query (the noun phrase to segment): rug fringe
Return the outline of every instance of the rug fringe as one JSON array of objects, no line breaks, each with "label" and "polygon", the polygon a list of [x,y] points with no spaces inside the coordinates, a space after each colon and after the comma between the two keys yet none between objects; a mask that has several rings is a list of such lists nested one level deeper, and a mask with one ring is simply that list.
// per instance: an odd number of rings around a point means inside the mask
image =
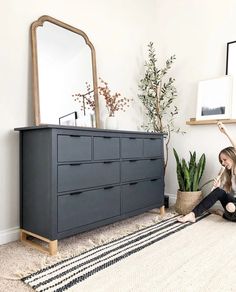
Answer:
[{"label": "rug fringe", "polygon": [[[23,272],[18,270],[15,274],[15,279],[24,278],[34,273],[47,267],[69,258],[77,256],[98,246],[103,245],[120,238],[121,237],[126,236],[136,231],[137,231],[174,216],[177,212],[171,211],[168,213],[166,213],[164,217],[158,214],[154,218],[153,216],[147,220],[144,220],[138,223],[134,223],[133,218],[126,219],[125,221],[119,221],[115,223],[105,226],[99,228],[88,232],[76,235],[66,239],[62,239],[63,245],[62,243],[63,249],[61,249],[59,241],[58,254],[53,257],[46,255],[40,255],[40,261],[32,268],[28,267],[24,267],[25,269]],[[141,214],[142,218],[149,214],[152,215],[148,212]]]}]

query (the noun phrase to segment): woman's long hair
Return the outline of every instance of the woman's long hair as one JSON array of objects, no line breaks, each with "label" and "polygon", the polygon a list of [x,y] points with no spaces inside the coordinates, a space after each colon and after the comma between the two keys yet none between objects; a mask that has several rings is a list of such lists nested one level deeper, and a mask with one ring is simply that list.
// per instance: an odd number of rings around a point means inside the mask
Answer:
[{"label": "woman's long hair", "polygon": [[233,147],[228,147],[223,149],[222,149],[219,154],[218,158],[220,163],[222,164],[222,162],[220,158],[221,154],[223,154],[227,156],[231,159],[232,159],[233,163],[232,169],[233,170],[225,168],[224,172],[223,172],[221,180],[223,183],[223,187],[226,192],[230,193],[232,190],[232,184],[231,180],[232,176],[232,170],[233,172],[234,174],[234,170],[236,165],[236,149]]}]

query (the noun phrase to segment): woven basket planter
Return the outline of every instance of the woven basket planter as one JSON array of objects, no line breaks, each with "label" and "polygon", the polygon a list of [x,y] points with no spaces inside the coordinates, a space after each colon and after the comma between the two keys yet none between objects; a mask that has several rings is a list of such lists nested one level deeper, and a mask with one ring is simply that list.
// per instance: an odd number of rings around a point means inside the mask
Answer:
[{"label": "woven basket planter", "polygon": [[203,196],[202,191],[188,192],[182,192],[178,190],[177,194],[177,198],[175,206],[175,210],[180,214],[185,215],[190,212],[191,212],[194,207],[203,199]]}]

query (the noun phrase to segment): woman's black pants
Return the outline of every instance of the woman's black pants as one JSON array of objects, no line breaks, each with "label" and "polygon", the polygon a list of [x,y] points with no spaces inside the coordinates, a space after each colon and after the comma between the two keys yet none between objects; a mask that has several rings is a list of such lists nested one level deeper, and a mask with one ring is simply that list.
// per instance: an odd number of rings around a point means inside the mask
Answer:
[{"label": "woman's black pants", "polygon": [[208,210],[210,208],[219,200],[221,203],[224,209],[225,210],[226,210],[225,208],[228,203],[231,202],[235,203],[235,201],[234,197],[220,188],[216,188],[199,203],[192,211],[195,215],[196,217],[200,216],[203,212]]}]

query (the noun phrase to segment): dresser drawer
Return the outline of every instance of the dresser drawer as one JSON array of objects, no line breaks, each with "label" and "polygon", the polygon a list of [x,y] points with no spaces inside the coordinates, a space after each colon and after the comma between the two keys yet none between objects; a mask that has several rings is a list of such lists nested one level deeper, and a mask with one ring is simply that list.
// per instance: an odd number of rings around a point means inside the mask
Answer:
[{"label": "dresser drawer", "polygon": [[111,159],[119,159],[120,155],[120,151],[119,138],[116,138],[104,136],[105,137],[94,137],[94,160]]},{"label": "dresser drawer", "polygon": [[101,189],[95,190],[78,193],[71,195],[66,195],[58,196],[58,232],[62,232],[68,230],[78,227],[86,225],[109,218],[121,215],[120,214],[120,187],[111,187],[113,188]]},{"label": "dresser drawer", "polygon": [[92,142],[91,137],[84,136],[70,135],[58,135],[58,162],[65,162],[80,161],[91,160],[92,154]]},{"label": "dresser drawer", "polygon": [[143,139],[135,138],[121,138],[121,158],[132,158],[143,157]]},{"label": "dresser drawer", "polygon": [[115,184],[120,182],[120,166],[119,162],[106,162],[102,163],[95,163],[91,164],[91,163],[64,165],[58,165],[58,192],[62,192],[75,190],[79,189],[88,188],[99,186]]},{"label": "dresser drawer", "polygon": [[154,180],[145,181],[123,185],[121,188],[121,214],[126,213],[139,209],[145,208],[153,205],[158,205],[159,207],[163,205],[164,205],[163,184],[162,180],[160,179],[152,179]]},{"label": "dresser drawer", "polygon": [[151,138],[149,139],[144,139],[144,157],[149,157],[162,156],[163,150],[163,148],[162,139],[158,138]]},{"label": "dresser drawer", "polygon": [[161,159],[150,159],[146,160],[134,160],[122,161],[121,166],[121,181],[123,182],[141,179],[143,179],[155,177],[159,177],[164,174],[163,173],[163,164]]}]

